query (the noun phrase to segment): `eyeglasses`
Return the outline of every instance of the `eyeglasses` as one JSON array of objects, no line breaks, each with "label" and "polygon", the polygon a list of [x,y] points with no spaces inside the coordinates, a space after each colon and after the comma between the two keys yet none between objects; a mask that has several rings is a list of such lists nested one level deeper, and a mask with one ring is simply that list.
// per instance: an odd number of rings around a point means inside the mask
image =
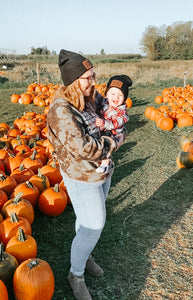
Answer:
[{"label": "eyeglasses", "polygon": [[93,75],[86,77],[79,77],[79,79],[85,79],[89,82],[87,83],[93,83],[91,82],[95,81],[96,75],[94,72]]}]

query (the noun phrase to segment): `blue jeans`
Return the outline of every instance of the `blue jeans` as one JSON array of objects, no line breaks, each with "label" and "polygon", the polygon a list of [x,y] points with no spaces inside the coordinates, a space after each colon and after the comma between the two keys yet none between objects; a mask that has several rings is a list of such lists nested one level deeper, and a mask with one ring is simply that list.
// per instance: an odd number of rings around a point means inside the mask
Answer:
[{"label": "blue jeans", "polygon": [[111,178],[108,178],[104,183],[100,184],[83,183],[78,181],[72,180],[63,176],[64,183],[66,187],[73,206],[76,217],[76,227],[75,225],[76,234],[72,242],[71,249],[71,266],[70,271],[74,274],[78,276],[83,275],[86,263],[88,258],[98,241],[100,237],[102,231],[105,224],[106,216],[106,211],[105,202],[108,195],[109,190],[111,182]]}]

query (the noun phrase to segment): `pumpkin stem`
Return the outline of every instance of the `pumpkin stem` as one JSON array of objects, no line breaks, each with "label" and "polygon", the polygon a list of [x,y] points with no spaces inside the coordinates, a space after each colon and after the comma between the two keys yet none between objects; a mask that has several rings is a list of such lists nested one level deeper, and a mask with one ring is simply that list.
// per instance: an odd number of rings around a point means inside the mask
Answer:
[{"label": "pumpkin stem", "polygon": [[25,233],[24,232],[22,228],[20,227],[18,228],[19,232],[19,236],[18,241],[20,241],[24,242],[26,239]]},{"label": "pumpkin stem", "polygon": [[39,263],[36,259],[32,259],[28,264],[28,266],[30,270],[34,267],[39,265]]},{"label": "pumpkin stem", "polygon": [[56,159],[54,158],[53,160],[52,167],[55,168],[56,168]]},{"label": "pumpkin stem", "polygon": [[32,155],[31,156],[31,160],[35,160],[35,158],[37,154],[36,148],[35,150],[34,148]]},{"label": "pumpkin stem", "polygon": [[24,169],[24,164],[21,164],[19,167],[19,171],[23,171],[25,168]]},{"label": "pumpkin stem", "polygon": [[0,180],[2,181],[6,180],[6,179],[5,175],[1,174],[0,175]]},{"label": "pumpkin stem", "polygon": [[12,158],[14,158],[16,156],[12,153],[8,153],[8,156]]},{"label": "pumpkin stem", "polygon": [[28,181],[26,181],[26,184],[28,188],[33,188],[33,186],[32,182]]},{"label": "pumpkin stem", "polygon": [[54,191],[58,193],[59,191],[59,184],[57,182],[54,187]]},{"label": "pumpkin stem", "polygon": [[11,222],[15,223],[19,221],[17,216],[16,213],[11,213]]},{"label": "pumpkin stem", "polygon": [[23,192],[19,192],[21,193],[18,193],[15,197],[13,202],[17,204],[18,203],[21,201],[23,194]]},{"label": "pumpkin stem", "polygon": [[0,263],[3,259],[3,243],[0,243]]},{"label": "pumpkin stem", "polygon": [[43,176],[41,172],[41,168],[38,168],[38,177],[42,178]]}]

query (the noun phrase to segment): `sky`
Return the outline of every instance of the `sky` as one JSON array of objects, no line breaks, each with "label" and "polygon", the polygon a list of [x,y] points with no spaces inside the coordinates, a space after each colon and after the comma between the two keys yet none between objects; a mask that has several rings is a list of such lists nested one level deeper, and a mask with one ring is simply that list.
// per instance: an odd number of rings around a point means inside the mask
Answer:
[{"label": "sky", "polygon": [[60,49],[64,49],[85,54],[99,54],[103,48],[106,54],[143,54],[141,40],[145,31],[148,26],[154,26],[159,28],[163,25],[169,26],[176,22],[184,22],[193,21],[193,0],[90,0],[0,0],[0,54],[5,49],[16,54],[30,54],[32,47],[36,48],[46,46],[50,51],[54,51],[58,54]]}]

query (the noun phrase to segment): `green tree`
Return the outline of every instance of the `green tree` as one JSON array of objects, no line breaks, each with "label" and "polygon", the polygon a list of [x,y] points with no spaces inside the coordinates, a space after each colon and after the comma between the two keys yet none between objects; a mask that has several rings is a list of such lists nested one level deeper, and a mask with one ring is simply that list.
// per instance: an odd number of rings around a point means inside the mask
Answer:
[{"label": "green tree", "polygon": [[142,44],[144,53],[152,60],[157,59],[158,57],[158,52],[155,46],[159,36],[158,33],[158,29],[154,26],[148,26],[145,31],[142,38],[141,43]]},{"label": "green tree", "polygon": [[100,55],[105,55],[105,52],[103,48],[102,50],[101,48]]},{"label": "green tree", "polygon": [[50,55],[50,51],[48,50],[47,46],[42,46],[44,47],[39,47],[37,48],[31,47],[31,53],[29,54],[35,55],[33,54],[42,55]]},{"label": "green tree", "polygon": [[159,29],[154,26],[148,26],[145,31],[141,40],[141,45],[142,43],[144,53],[152,60],[165,59],[193,59],[193,22],[191,21],[185,23],[181,22],[176,22],[169,26],[162,25]]}]

